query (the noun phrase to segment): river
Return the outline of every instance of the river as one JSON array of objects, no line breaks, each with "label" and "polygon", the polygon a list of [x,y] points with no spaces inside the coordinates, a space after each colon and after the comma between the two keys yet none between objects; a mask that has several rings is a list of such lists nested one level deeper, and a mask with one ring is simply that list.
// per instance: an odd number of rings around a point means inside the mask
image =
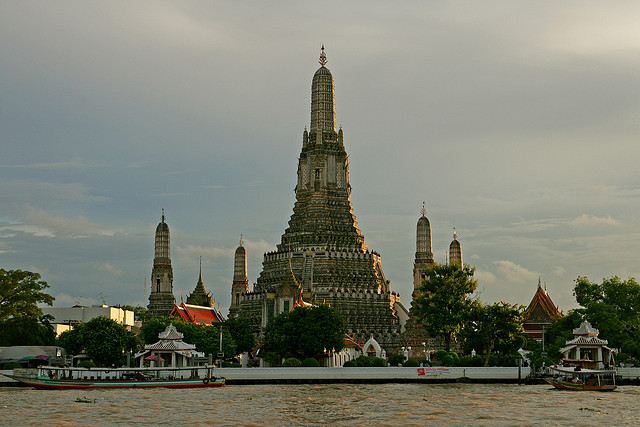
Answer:
[{"label": "river", "polygon": [[[437,424],[454,425],[608,425],[640,425],[639,399],[640,386],[623,386],[610,393],[558,391],[544,385],[467,384],[329,384],[325,385],[238,385],[215,389],[93,390],[44,391],[14,387],[0,388],[0,425],[36,425],[45,423],[55,425],[169,424],[269,425],[384,425],[388,426]],[[80,403],[75,400],[84,397],[96,402]]]}]

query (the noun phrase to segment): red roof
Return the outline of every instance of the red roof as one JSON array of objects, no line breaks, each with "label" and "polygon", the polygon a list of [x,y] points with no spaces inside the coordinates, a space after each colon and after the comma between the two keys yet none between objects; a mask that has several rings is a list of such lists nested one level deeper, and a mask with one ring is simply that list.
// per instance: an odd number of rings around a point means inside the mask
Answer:
[{"label": "red roof", "polygon": [[[539,282],[537,290],[532,300],[523,316],[523,324],[527,323],[532,324],[551,323],[562,316],[556,305],[555,305],[546,291],[542,289],[542,288]],[[544,317],[546,319],[541,319],[540,317]]]},{"label": "red roof", "polygon": [[180,306],[175,304],[170,316],[178,317],[183,321],[188,323],[205,324],[211,324],[225,321],[220,312],[215,307],[208,307],[189,304],[182,302]]}]

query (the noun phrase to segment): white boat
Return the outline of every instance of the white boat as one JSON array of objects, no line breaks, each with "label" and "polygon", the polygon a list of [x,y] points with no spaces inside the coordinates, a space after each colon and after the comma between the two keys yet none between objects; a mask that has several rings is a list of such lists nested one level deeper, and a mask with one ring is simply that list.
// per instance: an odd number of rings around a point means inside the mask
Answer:
[{"label": "white boat", "polygon": [[154,368],[76,368],[43,366],[36,369],[15,369],[13,374],[3,374],[8,377],[38,389],[99,389],[122,388],[154,388],[159,387],[174,388],[223,387],[226,382],[226,378],[215,376],[214,366],[195,366],[176,368],[166,367]]}]

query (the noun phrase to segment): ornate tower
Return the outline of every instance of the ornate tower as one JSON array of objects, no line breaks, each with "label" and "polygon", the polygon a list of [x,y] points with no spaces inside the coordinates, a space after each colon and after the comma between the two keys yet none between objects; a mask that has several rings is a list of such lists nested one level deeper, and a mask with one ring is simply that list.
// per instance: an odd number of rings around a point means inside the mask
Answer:
[{"label": "ornate tower", "polygon": [[186,303],[200,306],[209,307],[213,307],[213,299],[211,293],[207,292],[204,286],[202,278],[202,259],[200,256],[200,269],[199,278],[197,282],[196,286],[194,290],[187,298]]},{"label": "ornate tower", "polygon": [[246,251],[243,245],[242,235],[241,237],[239,245],[235,252],[234,263],[234,275],[232,284],[231,301],[229,312],[229,317],[236,317],[240,307],[240,301],[241,295],[248,293],[249,289],[247,273],[247,268]]},{"label": "ornate tower", "polygon": [[416,250],[413,270],[414,286],[413,297],[417,297],[416,293],[422,284],[422,282],[426,268],[435,263],[434,262],[432,248],[432,243],[430,223],[426,216],[425,205],[423,201],[422,215],[417,222],[416,245]]},{"label": "ornate tower", "polygon": [[151,290],[148,307],[149,313],[149,317],[157,317],[168,316],[171,312],[175,304],[175,300],[172,287],[173,277],[170,254],[170,234],[168,225],[165,222],[164,210],[163,209],[161,222],[157,225],[155,236],[155,253],[153,267],[151,277]]},{"label": "ornate tower", "polygon": [[390,292],[389,283],[382,272],[380,255],[368,249],[364,242],[364,237],[358,228],[350,198],[349,165],[341,128],[336,132],[334,82],[331,72],[325,66],[327,62],[323,47],[319,62],[321,66],[313,76],[311,91],[311,117],[309,130],[304,129],[297,171],[296,199],[288,225],[275,252],[265,254],[262,271],[252,293],[242,297],[240,315],[260,320],[257,328],[262,327],[276,315],[292,309],[301,295],[305,301],[329,304],[340,312],[344,319],[348,330],[358,340],[365,342],[372,336],[384,347],[391,348],[398,343],[400,327],[395,307],[400,295]]},{"label": "ornate tower", "polygon": [[462,255],[461,246],[457,238],[456,232],[454,227],[453,240],[450,245],[449,250],[449,265],[458,264],[461,268],[463,265],[463,260]]}]

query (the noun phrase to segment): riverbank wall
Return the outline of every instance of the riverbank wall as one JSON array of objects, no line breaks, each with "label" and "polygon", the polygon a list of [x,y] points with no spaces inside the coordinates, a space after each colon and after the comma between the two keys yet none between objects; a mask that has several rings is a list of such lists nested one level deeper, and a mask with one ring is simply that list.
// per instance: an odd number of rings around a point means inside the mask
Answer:
[{"label": "riverbank wall", "polygon": [[[401,367],[338,367],[334,368],[318,367],[299,367],[291,368],[279,367],[277,368],[220,368],[216,369],[216,375],[226,377],[228,385],[251,384],[311,384],[334,383],[447,383],[458,382],[481,383],[543,383],[542,377],[530,377],[531,369],[527,367],[420,367],[413,368]],[[617,368],[618,374],[618,385],[640,385],[640,368]],[[0,387],[17,386],[22,384],[4,376],[0,376]],[[11,374],[12,370],[0,370],[0,374],[5,373]]]}]

